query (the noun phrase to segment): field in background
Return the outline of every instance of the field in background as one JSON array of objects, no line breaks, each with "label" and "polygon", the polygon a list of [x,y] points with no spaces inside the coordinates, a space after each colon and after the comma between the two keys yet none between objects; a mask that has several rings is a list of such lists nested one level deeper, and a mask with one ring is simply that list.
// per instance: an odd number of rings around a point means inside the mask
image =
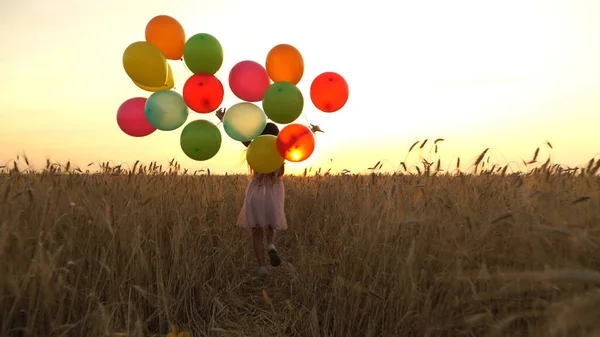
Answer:
[{"label": "field in background", "polygon": [[[82,174],[86,170],[51,163],[41,172],[27,172],[22,161],[9,164],[0,178],[0,336],[109,336],[128,331],[133,337],[167,333],[173,323],[197,336],[589,336],[600,333],[600,231],[600,180],[596,174],[600,166],[592,159],[585,168],[566,168],[546,162],[523,174],[513,174],[510,165],[494,166],[485,151],[472,163],[467,174],[447,175],[434,157],[419,156],[419,166],[402,163],[398,174],[377,174],[380,163],[372,167],[373,175],[323,174],[303,177],[285,176],[286,210],[290,229],[276,239],[284,263],[264,278],[254,275],[255,261],[247,233],[235,226],[248,178],[244,176],[216,176],[200,172],[195,175],[182,175],[176,162],[167,167],[134,165],[127,170],[103,164],[99,174]],[[537,163],[538,151],[525,166]],[[460,173],[460,167],[452,164],[452,173]],[[426,148],[417,143],[410,150]]]}]

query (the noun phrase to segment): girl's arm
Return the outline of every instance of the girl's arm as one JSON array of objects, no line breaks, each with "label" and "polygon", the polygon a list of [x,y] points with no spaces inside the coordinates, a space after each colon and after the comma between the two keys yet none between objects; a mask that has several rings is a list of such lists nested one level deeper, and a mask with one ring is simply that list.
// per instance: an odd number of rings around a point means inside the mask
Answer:
[{"label": "girl's arm", "polygon": [[215,113],[215,114],[220,121],[222,122],[224,117],[225,111],[226,113],[226,108],[222,108],[221,106]]},{"label": "girl's arm", "polygon": [[282,164],[282,165],[279,170],[278,172],[278,176],[281,177],[284,175],[285,171],[285,164]]}]

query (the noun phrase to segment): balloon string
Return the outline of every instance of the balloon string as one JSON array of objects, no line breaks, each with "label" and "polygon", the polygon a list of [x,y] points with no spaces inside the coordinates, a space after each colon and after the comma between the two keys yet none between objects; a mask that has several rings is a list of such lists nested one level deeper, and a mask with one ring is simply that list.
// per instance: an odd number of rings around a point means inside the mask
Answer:
[{"label": "balloon string", "polygon": [[306,113],[304,112],[302,112],[302,116],[303,115],[305,119],[307,124],[309,124],[306,126],[310,126],[310,122],[308,118]]},{"label": "balloon string", "polygon": [[309,121],[307,113],[304,110],[302,113],[306,121],[307,125],[306,126],[314,133],[312,134],[316,134],[316,132],[323,132],[318,125],[314,125]]},{"label": "balloon string", "polygon": [[188,73],[189,74],[191,75],[191,72],[185,63],[182,57],[180,60],[183,67]]}]

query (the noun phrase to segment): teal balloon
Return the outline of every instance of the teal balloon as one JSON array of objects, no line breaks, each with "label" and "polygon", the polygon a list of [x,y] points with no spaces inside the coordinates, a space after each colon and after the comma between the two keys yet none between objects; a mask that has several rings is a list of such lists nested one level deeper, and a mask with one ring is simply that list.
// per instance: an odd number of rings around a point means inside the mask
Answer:
[{"label": "teal balloon", "polygon": [[182,126],[186,121],[189,115],[189,109],[184,100],[182,95],[172,90],[160,90],[150,95],[145,104],[145,114],[148,121],[154,128],[164,131],[172,131]]},{"label": "teal balloon", "polygon": [[223,126],[225,131],[228,136],[237,141],[244,142],[250,141],[259,136],[264,129],[267,123],[267,117],[261,108],[254,104],[247,102],[242,102],[231,106],[226,112],[223,118]]},{"label": "teal balloon", "polygon": [[222,66],[224,57],[223,49],[219,41],[212,35],[204,33],[200,33],[194,35],[189,38],[184,46],[183,58],[189,70],[195,74],[205,73],[214,75]]},{"label": "teal balloon", "polygon": [[220,149],[222,140],[221,134],[217,126],[211,122],[206,120],[196,120],[187,124],[182,131],[180,138],[180,144],[183,151],[189,158],[198,161],[204,161],[210,159],[216,155]]},{"label": "teal balloon", "polygon": [[275,82],[270,85],[263,96],[262,106],[266,116],[274,122],[280,124],[287,124],[296,120],[302,112],[304,103],[303,95],[296,85],[289,82]]}]

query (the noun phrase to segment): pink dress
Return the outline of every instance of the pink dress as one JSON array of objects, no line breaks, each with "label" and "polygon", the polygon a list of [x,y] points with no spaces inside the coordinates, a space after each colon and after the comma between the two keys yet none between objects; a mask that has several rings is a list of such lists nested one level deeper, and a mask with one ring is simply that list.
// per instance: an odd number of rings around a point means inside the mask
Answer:
[{"label": "pink dress", "polygon": [[238,225],[247,230],[258,227],[263,228],[271,227],[276,230],[284,230],[288,228],[284,210],[285,192],[283,183],[281,179],[281,175],[283,171],[283,166],[279,171],[268,174],[255,173],[252,177],[247,189],[243,205],[238,217]]}]

